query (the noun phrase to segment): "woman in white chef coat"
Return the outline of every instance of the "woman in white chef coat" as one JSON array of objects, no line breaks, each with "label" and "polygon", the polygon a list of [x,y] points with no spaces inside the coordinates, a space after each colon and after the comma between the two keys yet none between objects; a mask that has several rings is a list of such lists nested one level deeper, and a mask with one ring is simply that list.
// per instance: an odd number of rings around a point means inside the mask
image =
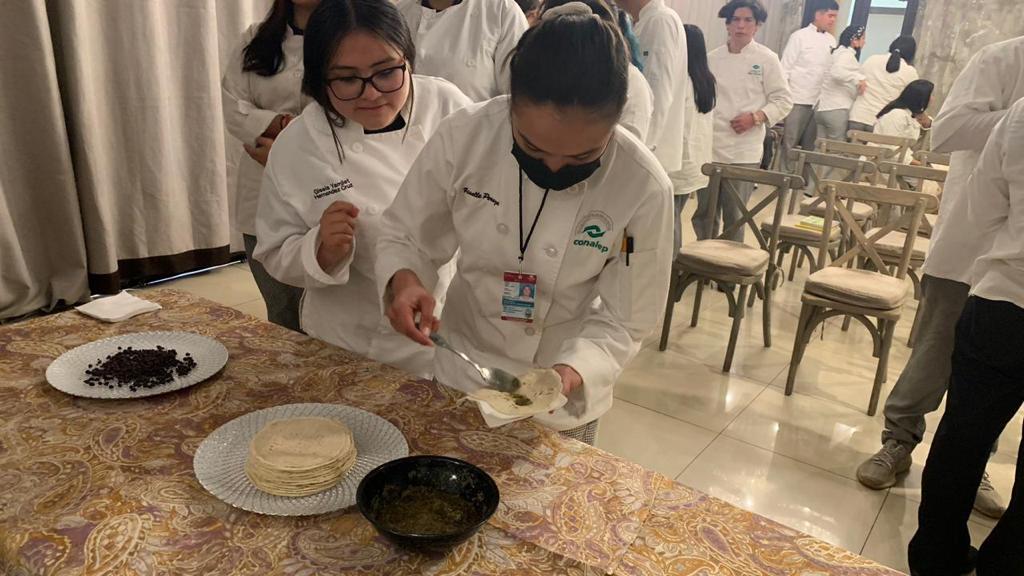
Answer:
[{"label": "woman in white chef coat", "polygon": [[891,43],[888,55],[881,54],[872,56],[863,64],[862,71],[866,84],[866,90],[859,95],[851,108],[848,126],[848,130],[872,131],[878,112],[898,96],[909,83],[920,78],[918,72],[913,65],[916,53],[916,40],[910,36],[900,36]]},{"label": "woman in white chef coat", "polygon": [[[931,102],[934,85],[931,81],[919,79],[908,84],[897,98],[880,111],[873,131],[878,134],[911,139],[915,141],[920,139],[922,130],[931,129],[932,119],[926,111]],[[912,155],[908,153],[903,159],[904,163],[915,163]],[[895,150],[896,146],[886,146]]]},{"label": "woman in white chef coat", "polygon": [[[646,141],[653,112],[654,103],[653,94],[649,85],[642,72],[636,65],[637,60],[630,55],[630,64],[628,68],[628,84],[626,104],[618,123],[635,135],[642,141]],[[602,0],[582,0],[596,15],[617,26],[625,39],[626,35],[616,17],[613,9]],[[542,9],[546,11],[578,0],[546,0]],[[627,50],[632,54],[632,50],[627,39]]]},{"label": "woman in white chef coat", "polygon": [[846,141],[850,111],[858,94],[863,94],[867,89],[866,77],[862,72],[859,60],[861,51],[866,42],[865,28],[861,26],[848,26],[841,34],[837,45],[832,52],[830,67],[825,76],[815,115],[819,137],[831,140]]},{"label": "woman in white chef coat", "polygon": [[513,0],[398,0],[397,4],[411,31],[417,52],[417,73],[444,78],[452,82],[474,101],[480,102],[508,92],[508,56],[528,26],[524,13]]},{"label": "woman in white chef coat", "polygon": [[[432,353],[394,333],[381,313],[374,274],[375,249],[381,229],[380,215],[391,204],[410,165],[443,118],[470,101],[455,87],[445,80],[412,75],[415,53],[408,28],[392,3],[373,0],[324,0],[311,19],[306,33],[304,90],[314,101],[280,134],[265,171],[257,220],[258,245],[255,256],[277,280],[306,289],[301,308],[301,326],[309,335],[419,375],[430,375]],[[445,281],[437,283],[437,295],[444,295]]]},{"label": "woman in white chef coat", "polygon": [[[599,19],[581,2],[551,10],[523,36],[511,60],[511,95],[463,109],[445,121],[414,163],[394,203],[385,214],[385,230],[378,247],[377,279],[392,327],[421,345],[430,346],[429,333],[438,329],[456,347],[481,364],[521,374],[535,367],[553,368],[560,374],[569,403],[562,409],[535,417],[539,422],[573,437],[592,443],[600,416],[612,406],[612,386],[659,319],[667,295],[672,243],[671,184],[654,156],[641,142],[616,125],[626,100],[628,62],[622,36],[614,25]],[[466,392],[480,387],[479,375],[448,351],[435,355],[435,379]],[[443,325],[434,317],[436,268],[459,252],[457,271],[449,289]],[[533,306],[513,299],[523,285],[531,286]]]},{"label": "woman in white chef coat", "polygon": [[234,206],[235,226],[242,233],[247,259],[257,285],[266,304],[269,321],[299,331],[298,307],[303,290],[277,281],[252,257],[257,241],[255,221],[264,165],[277,136],[290,120],[297,116],[310,100],[301,93],[303,40],[303,29],[320,0],[276,0],[264,21],[249,28],[243,35],[241,44],[234,52],[222,82],[223,110],[227,128],[230,134],[242,141],[246,154],[240,158],[237,174],[237,192]]}]

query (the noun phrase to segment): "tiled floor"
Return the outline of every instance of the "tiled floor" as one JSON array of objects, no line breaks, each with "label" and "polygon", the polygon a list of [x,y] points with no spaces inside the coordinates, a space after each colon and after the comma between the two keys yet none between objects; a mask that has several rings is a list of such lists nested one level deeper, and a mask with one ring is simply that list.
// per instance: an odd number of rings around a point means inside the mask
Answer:
[{"label": "tiled floor", "polygon": [[[875,367],[869,335],[857,323],[845,334],[835,320],[813,339],[798,373],[795,396],[783,395],[804,277],[799,272],[795,282],[783,285],[775,298],[773,347],[763,348],[760,301],[744,321],[731,374],[721,373],[729,325],[724,295],[706,291],[699,326],[690,328],[691,294],[676,309],[668,349],[661,353],[653,336],[617,384],[615,406],[602,420],[598,446],[644,465],[688,485],[906,572],[906,546],[915,531],[921,472],[932,437],[916,450],[913,471],[894,488],[877,492],[862,487],[855,479],[856,466],[877,449],[884,422],[881,409],[875,418],[865,414]],[[240,264],[164,284],[189,291],[265,319],[266,312],[247,266]],[[989,467],[994,484],[1004,496],[1010,493],[1024,418],[1020,413],[1007,430]],[[911,351],[905,345],[915,307],[909,306],[899,324],[882,401],[895,382]],[[989,533],[993,522],[975,515],[970,526],[976,545]],[[942,412],[929,416],[928,425],[934,431]]]}]

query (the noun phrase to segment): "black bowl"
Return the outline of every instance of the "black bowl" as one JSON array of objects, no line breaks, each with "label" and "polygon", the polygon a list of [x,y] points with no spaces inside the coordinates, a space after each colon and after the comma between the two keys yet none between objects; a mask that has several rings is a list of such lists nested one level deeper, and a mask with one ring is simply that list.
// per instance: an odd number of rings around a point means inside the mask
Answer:
[{"label": "black bowl", "polygon": [[[407,457],[387,462],[368,473],[360,483],[357,490],[357,505],[361,513],[384,536],[401,547],[422,552],[444,552],[471,537],[495,513],[500,497],[499,490],[493,479],[481,469],[467,462],[449,457],[424,455]],[[459,505],[465,504],[461,520],[446,526],[442,533],[417,533],[387,524],[381,517],[387,515],[388,508],[401,501],[403,495],[408,495],[407,489],[424,486],[420,494],[432,491],[457,496]]]}]

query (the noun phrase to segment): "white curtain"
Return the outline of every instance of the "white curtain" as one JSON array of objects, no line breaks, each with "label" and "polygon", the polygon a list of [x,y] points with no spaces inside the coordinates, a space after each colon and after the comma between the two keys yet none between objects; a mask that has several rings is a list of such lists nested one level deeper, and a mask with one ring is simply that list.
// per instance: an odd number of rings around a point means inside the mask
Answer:
[{"label": "white curtain", "polygon": [[230,249],[229,193],[233,193],[232,173],[241,146],[225,137],[220,91],[222,69],[245,27],[264,16],[272,0],[15,0],[2,2],[4,16],[0,21],[0,219],[0,319],[81,300],[91,292],[115,292],[123,283],[225,262]]}]

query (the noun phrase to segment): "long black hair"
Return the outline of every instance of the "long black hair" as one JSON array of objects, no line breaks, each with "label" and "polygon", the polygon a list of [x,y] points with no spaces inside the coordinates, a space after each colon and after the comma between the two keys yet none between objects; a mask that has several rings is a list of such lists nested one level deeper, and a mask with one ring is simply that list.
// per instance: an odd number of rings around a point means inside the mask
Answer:
[{"label": "long black hair", "polygon": [[294,10],[291,0],[275,0],[267,16],[259,26],[255,35],[243,50],[243,71],[256,73],[262,76],[272,76],[279,72],[284,64],[284,54],[282,45],[288,26],[292,19]]},{"label": "long black hair", "polygon": [[917,46],[916,41],[912,36],[905,35],[901,35],[891,43],[889,48],[890,56],[886,66],[887,73],[895,73],[900,69],[902,60],[912,65],[915,59]]},{"label": "long black hair", "polygon": [[911,82],[904,88],[899,97],[888,104],[877,114],[877,118],[880,118],[893,110],[900,109],[906,109],[910,111],[912,115],[917,116],[924,112],[930,104],[932,94],[934,89],[934,85],[931,81],[920,79]]},{"label": "long black hair", "polygon": [[551,104],[560,108],[583,107],[617,123],[626,102],[628,83],[628,63],[624,39],[616,24],[589,13],[548,13],[539,24],[526,31],[520,39],[511,58],[511,100],[513,105],[523,101],[538,105]]},{"label": "long black hair", "polygon": [[[407,62],[410,79],[409,108],[411,112],[414,95],[411,77],[415,59],[415,49],[410,31],[404,19],[392,2],[377,0],[323,0],[310,17],[304,36],[303,62],[305,66],[301,90],[323,108],[331,126],[340,161],[344,156],[339,139],[333,126],[344,126],[346,120],[334,107],[330,99],[328,73],[330,63],[343,39],[353,31],[362,30],[375,35],[398,51]],[[406,122],[406,130],[411,122],[410,117]]]},{"label": "long black hair", "polygon": [[684,24],[688,56],[688,73],[693,85],[694,95],[698,111],[703,114],[707,114],[715,108],[717,96],[716,91],[716,79],[710,69],[708,59],[704,34],[698,26],[690,24]]},{"label": "long black hair", "polygon": [[[844,29],[840,36],[836,47],[832,48],[833,53],[840,47],[852,48],[853,41],[863,38],[866,30],[864,26],[857,26],[851,25]],[[857,59],[859,60],[861,55],[861,48],[856,48],[855,50]]]}]

